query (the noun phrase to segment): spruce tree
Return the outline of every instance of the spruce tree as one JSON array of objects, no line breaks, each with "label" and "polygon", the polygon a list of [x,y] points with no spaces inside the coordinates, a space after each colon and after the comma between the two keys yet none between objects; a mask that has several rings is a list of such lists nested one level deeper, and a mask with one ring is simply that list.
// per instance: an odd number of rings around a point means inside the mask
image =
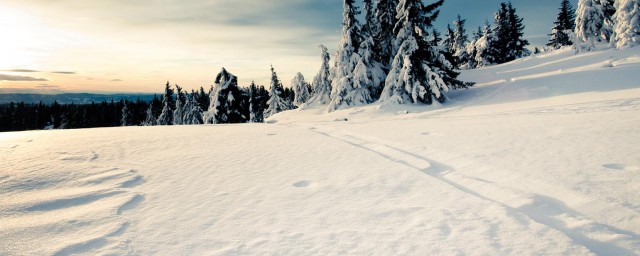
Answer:
[{"label": "spruce tree", "polygon": [[527,39],[523,39],[524,35],[524,29],[523,18],[521,18],[516,14],[516,10],[510,1],[507,5],[508,11],[508,18],[510,29],[508,45],[509,49],[509,53],[507,56],[507,61],[511,61],[520,58],[525,57],[530,55],[530,51],[525,47],[530,44]]},{"label": "spruce tree", "polygon": [[302,74],[298,72],[291,82],[291,88],[293,88],[295,97],[293,104],[294,106],[298,107],[305,103],[309,99],[310,93],[308,84],[305,80],[303,75]]},{"label": "spruce tree", "polygon": [[366,72],[361,56],[358,54],[360,45],[363,39],[359,25],[356,17],[359,13],[358,9],[354,4],[354,0],[343,0],[343,19],[342,38],[339,44],[336,57],[334,77],[331,82],[332,88],[328,110],[333,111],[345,106],[350,106],[369,103],[373,101],[370,87],[363,87],[362,84],[355,83],[354,78],[354,69],[359,65],[359,72]]},{"label": "spruce tree", "polygon": [[551,39],[547,45],[555,49],[558,49],[564,46],[572,45],[573,43],[571,39],[573,37],[572,33],[575,28],[575,11],[572,6],[568,0],[562,0],[560,10],[554,23],[554,26],[551,30]]},{"label": "spruce tree", "polygon": [[614,32],[615,21],[613,16],[614,16],[616,12],[615,4],[615,0],[596,0],[598,5],[602,6],[603,18],[603,22],[602,27],[600,30],[600,40],[606,42],[611,42]]},{"label": "spruce tree", "polygon": [[208,110],[204,114],[203,118],[205,123],[210,124],[233,123],[245,123],[248,119],[248,115],[245,115],[245,108],[248,108],[244,101],[243,95],[237,84],[237,77],[227,71],[227,70],[223,68],[216,77],[213,89],[210,94],[210,104]]},{"label": "spruce tree", "polygon": [[497,64],[505,63],[529,55],[530,53],[525,47],[529,44],[527,40],[523,39],[523,29],[524,31],[523,19],[516,14],[516,9],[512,6],[511,2],[502,2],[499,11],[495,14],[494,21],[495,27],[493,30],[493,35],[494,37],[490,45],[492,54],[491,58]]},{"label": "spruce tree", "polygon": [[640,44],[640,5],[638,0],[619,0],[616,4],[617,11],[614,16],[615,20],[614,39],[613,37],[612,44],[619,49],[628,48],[638,44]]},{"label": "spruce tree", "polygon": [[377,61],[382,64],[385,70],[389,70],[397,49],[394,43],[395,39],[394,27],[396,23],[396,8],[398,5],[399,0],[376,0],[375,11],[375,19],[378,24],[376,32],[375,30],[374,38],[377,43],[374,47],[376,53]]},{"label": "spruce tree", "polygon": [[466,47],[468,42],[468,37],[466,31],[464,27],[466,20],[462,19],[460,15],[458,15],[456,20],[453,22],[454,26],[452,47],[453,47],[452,51],[454,56],[456,57],[457,62],[455,66],[458,67],[465,65],[468,60],[468,56],[466,51]]},{"label": "spruce tree", "polygon": [[157,118],[154,114],[154,104],[149,104],[149,105],[146,111],[146,116],[144,122],[143,120],[143,125],[146,126],[155,126],[157,123]]},{"label": "spruce tree", "polygon": [[267,107],[264,111],[264,119],[268,118],[280,112],[285,111],[290,109],[290,106],[287,102],[286,97],[283,96],[284,89],[272,65],[271,67],[271,86],[269,92],[269,99],[267,102]]},{"label": "spruce tree", "polygon": [[455,55],[455,33],[450,24],[447,24],[446,32],[442,47],[443,49],[443,53],[446,59],[456,68],[458,67],[458,62],[459,62],[456,56]]},{"label": "spruce tree", "polygon": [[321,59],[322,61],[320,69],[317,74],[314,78],[312,85],[313,91],[306,105],[324,105],[330,103],[330,95],[332,90],[330,78],[330,56],[327,49],[324,45],[320,45],[321,51]]},{"label": "spruce tree", "polygon": [[173,112],[175,109],[175,103],[173,97],[174,91],[170,86],[169,82],[167,82],[165,88],[165,92],[162,99],[162,107],[163,105],[162,111],[158,118],[157,123],[157,125],[172,125],[173,123]]},{"label": "spruce tree", "polygon": [[249,105],[250,113],[250,117],[249,122],[256,123],[260,123],[264,121],[264,117],[263,114],[266,107],[266,103],[269,98],[269,94],[267,90],[262,86],[257,86],[252,80],[252,82],[249,88],[250,103]]},{"label": "spruce tree", "polygon": [[134,125],[133,120],[133,116],[132,109],[130,109],[129,104],[126,100],[123,100],[123,107],[121,112],[122,114],[121,122],[121,126],[130,126]]},{"label": "spruce tree", "polygon": [[176,95],[175,108],[173,114],[173,124],[176,125],[180,125],[184,124],[184,115],[185,111],[186,97],[181,87],[176,84],[175,86],[176,88]]},{"label": "spruce tree", "polygon": [[599,0],[579,0],[575,24],[575,32],[576,42],[574,42],[574,47],[577,52],[584,51],[592,51],[596,50],[595,43],[602,41],[602,35],[607,33],[602,30],[605,24],[606,15],[605,15],[603,6],[601,5]]},{"label": "spruce tree", "polygon": [[497,63],[495,56],[497,55],[496,50],[494,47],[494,40],[493,29],[490,24],[488,20],[486,20],[482,35],[476,42],[474,47],[476,52],[475,57],[476,67],[482,67],[491,65]]},{"label": "spruce tree", "polygon": [[434,98],[440,102],[444,102],[446,97],[443,92],[450,89],[465,88],[472,84],[457,80],[458,73],[453,71],[453,67],[436,47],[428,41],[428,32],[432,27],[432,23],[439,13],[437,9],[443,4],[444,0],[440,0],[425,6],[421,0],[401,0],[397,8],[398,16],[398,22],[395,27],[396,37],[395,44],[400,46],[392,64],[391,70],[386,78],[385,85],[380,101],[384,103],[416,103],[431,104]]},{"label": "spruce tree", "polygon": [[203,119],[203,111],[199,104],[197,100],[196,100],[198,96],[198,92],[192,91],[190,95],[185,95],[185,103],[183,107],[183,113],[182,124],[189,125],[193,125],[202,124],[203,122],[202,117]]}]

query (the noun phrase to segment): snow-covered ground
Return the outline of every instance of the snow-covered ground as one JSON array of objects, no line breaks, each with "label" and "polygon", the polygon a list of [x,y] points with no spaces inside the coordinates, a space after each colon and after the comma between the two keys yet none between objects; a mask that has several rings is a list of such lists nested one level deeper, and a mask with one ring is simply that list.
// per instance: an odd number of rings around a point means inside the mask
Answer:
[{"label": "snow-covered ground", "polygon": [[451,101],[441,106],[405,106],[373,105],[329,113],[319,109],[295,110],[279,114],[262,124],[120,128],[0,133],[0,255],[246,255],[591,255],[640,255],[640,47],[622,51],[610,50],[575,55],[569,50],[534,56],[503,65],[463,72],[462,79],[478,82],[476,88],[448,93]]}]

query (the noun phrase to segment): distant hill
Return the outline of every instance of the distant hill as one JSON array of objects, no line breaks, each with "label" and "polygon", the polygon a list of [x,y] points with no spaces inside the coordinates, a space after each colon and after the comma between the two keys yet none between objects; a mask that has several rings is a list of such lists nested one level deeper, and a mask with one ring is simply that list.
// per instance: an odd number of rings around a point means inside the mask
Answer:
[{"label": "distant hill", "polygon": [[6,104],[12,102],[39,103],[37,102],[50,103],[57,101],[62,104],[89,104],[93,102],[112,101],[110,100],[118,101],[125,99],[130,101],[134,101],[138,99],[149,101],[153,99],[154,95],[149,93],[143,94],[103,94],[81,93],[46,94],[26,93],[8,93],[4,94],[0,94],[0,104]]}]

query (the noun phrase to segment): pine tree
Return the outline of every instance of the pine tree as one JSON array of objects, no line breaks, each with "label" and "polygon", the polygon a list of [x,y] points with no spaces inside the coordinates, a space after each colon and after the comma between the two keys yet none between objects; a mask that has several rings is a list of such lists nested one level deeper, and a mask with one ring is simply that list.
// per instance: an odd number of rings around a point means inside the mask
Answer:
[{"label": "pine tree", "polygon": [[564,46],[572,45],[573,43],[571,39],[573,37],[572,33],[575,28],[575,11],[572,6],[568,0],[562,0],[561,4],[560,11],[557,16],[557,20],[554,22],[554,26],[551,30],[551,39],[547,45],[555,49],[558,49]]},{"label": "pine tree", "polygon": [[453,22],[454,26],[452,51],[454,56],[456,57],[457,62],[455,66],[458,67],[465,65],[468,61],[468,57],[467,53],[466,48],[468,41],[468,37],[465,30],[464,25],[466,20],[462,19],[460,15],[458,15],[456,20]]},{"label": "pine tree", "polygon": [[147,109],[146,113],[146,117],[142,124],[145,126],[153,126],[157,125],[157,118],[154,114],[154,104],[149,104],[149,106]]},{"label": "pine tree", "polygon": [[132,109],[129,108],[129,104],[125,99],[123,102],[123,107],[121,112],[122,114],[121,122],[121,126],[130,126],[134,125],[133,121],[133,116]]},{"label": "pine tree", "polygon": [[507,57],[507,61],[511,61],[520,58],[525,57],[530,55],[530,51],[525,47],[529,44],[528,40],[523,39],[524,35],[524,29],[523,18],[521,18],[516,14],[516,10],[510,1],[507,5],[508,9],[508,19],[510,27],[509,39],[508,43],[510,51]]},{"label": "pine tree", "polygon": [[343,106],[362,104],[371,99],[369,88],[356,88],[354,82],[354,70],[358,62],[362,61],[358,54],[359,46],[362,41],[362,37],[360,33],[360,28],[356,17],[359,13],[358,9],[354,4],[354,0],[343,0],[343,19],[342,38],[337,51],[334,76],[331,82],[332,87],[331,98],[328,108],[329,111],[337,110]]},{"label": "pine tree", "polygon": [[253,80],[249,88],[250,106],[249,105],[250,113],[250,117],[249,122],[256,123],[260,123],[264,121],[264,117],[263,114],[266,107],[266,103],[269,98],[269,94],[263,86],[256,86]]},{"label": "pine tree", "polygon": [[271,87],[269,91],[269,99],[267,102],[268,107],[264,111],[264,115],[263,113],[265,119],[270,117],[280,112],[285,111],[290,109],[290,104],[287,103],[286,99],[283,94],[284,90],[283,86],[278,78],[273,66],[271,66]]},{"label": "pine tree", "polygon": [[396,25],[396,39],[395,44],[400,46],[392,64],[392,68],[387,77],[380,101],[384,103],[418,103],[431,104],[434,98],[440,102],[445,102],[444,92],[450,89],[465,88],[472,85],[456,79],[458,73],[453,71],[453,67],[444,57],[439,50],[428,41],[428,31],[432,27],[432,23],[439,13],[437,9],[443,4],[444,0],[440,0],[425,6],[421,0],[401,0],[397,8],[399,21]]},{"label": "pine tree", "polygon": [[227,71],[227,70],[223,68],[216,77],[215,81],[215,85],[210,95],[210,104],[208,110],[204,113],[203,118],[204,122],[208,124],[235,123],[245,123],[248,119],[248,114],[245,114],[248,107],[245,103],[243,97],[241,90],[238,88],[237,77]]},{"label": "pine tree", "polygon": [[491,65],[497,63],[494,56],[496,56],[495,49],[493,46],[494,35],[493,34],[493,30],[489,22],[490,21],[485,21],[485,25],[483,30],[482,35],[476,42],[474,46],[476,52],[475,57],[476,67],[482,67]]},{"label": "pine tree", "polygon": [[294,106],[298,107],[305,103],[309,98],[310,94],[309,87],[302,74],[298,72],[291,82],[291,88],[293,88],[295,96],[293,103]]},{"label": "pine tree", "polygon": [[332,89],[330,79],[330,56],[326,47],[320,44],[321,51],[321,55],[322,63],[320,69],[318,73],[314,78],[312,85],[313,91],[306,105],[310,105],[317,104],[322,105],[330,103],[330,96]]},{"label": "pine tree", "polygon": [[175,86],[176,88],[176,97],[175,108],[173,114],[173,124],[176,125],[180,125],[184,124],[184,115],[185,111],[186,97],[181,87],[176,84]]},{"label": "pine tree", "polygon": [[605,31],[603,32],[606,16],[604,12],[604,7],[601,5],[599,0],[579,0],[575,24],[575,34],[576,40],[574,43],[574,47],[577,52],[584,51],[592,51],[596,50],[595,43],[602,41],[602,35],[608,33]]},{"label": "pine tree", "polygon": [[193,125],[202,124],[203,122],[202,117],[203,119],[203,111],[196,99],[198,96],[198,92],[192,91],[190,95],[185,95],[185,103],[183,107],[183,113],[182,124],[189,125]]},{"label": "pine tree", "polygon": [[165,92],[162,99],[162,107],[163,105],[162,111],[158,118],[157,123],[157,125],[172,125],[173,123],[173,112],[175,109],[175,103],[173,97],[174,91],[170,86],[169,82],[168,81],[165,87]]},{"label": "pine tree", "polygon": [[638,44],[640,44],[640,5],[638,0],[619,0],[616,4],[617,11],[614,16],[615,20],[614,39],[613,37],[612,43],[619,49],[628,48]]},{"label": "pine tree", "polygon": [[364,104],[371,103],[378,99],[383,88],[386,75],[384,69],[386,64],[379,61],[379,52],[376,51],[376,45],[375,36],[379,29],[375,13],[370,0],[365,0],[366,23],[361,32],[361,42],[358,51],[358,60],[353,72],[354,76],[353,83],[353,87],[357,90],[364,90],[362,93],[354,92],[354,98],[363,97],[363,101],[356,100],[352,101],[356,104]]},{"label": "pine tree", "polygon": [[394,27],[396,23],[396,8],[398,4],[399,0],[376,0],[375,17],[378,24],[378,28],[375,32],[374,39],[378,43],[374,45],[375,52],[378,52],[376,61],[382,64],[385,70],[389,70],[397,49],[394,44],[395,38]]},{"label": "pine tree", "polygon": [[602,7],[603,15],[603,22],[602,27],[600,30],[600,37],[601,41],[607,42],[611,41],[614,34],[614,30],[615,22],[613,17],[616,11],[615,6],[615,0],[595,0]]},{"label": "pine tree", "polygon": [[494,19],[495,27],[493,30],[493,38],[490,45],[492,55],[491,57],[496,64],[505,63],[529,55],[530,53],[525,47],[529,44],[527,40],[523,39],[523,29],[524,31],[523,19],[516,14],[516,9],[512,6],[511,2],[502,2],[499,10],[495,15]]},{"label": "pine tree", "polygon": [[443,43],[442,47],[443,49],[443,53],[449,62],[450,62],[456,69],[459,61],[455,55],[455,33],[450,24],[447,24],[447,29]]}]

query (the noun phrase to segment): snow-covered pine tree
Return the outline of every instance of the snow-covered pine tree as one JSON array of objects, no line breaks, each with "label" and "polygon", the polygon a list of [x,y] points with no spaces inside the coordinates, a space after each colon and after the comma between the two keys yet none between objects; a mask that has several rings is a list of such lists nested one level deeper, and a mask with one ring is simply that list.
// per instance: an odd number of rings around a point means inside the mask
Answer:
[{"label": "snow-covered pine tree", "polygon": [[173,97],[174,91],[170,86],[169,82],[168,81],[165,87],[165,92],[162,99],[162,107],[163,105],[162,111],[158,118],[157,123],[157,125],[172,125],[173,123],[173,112],[175,107],[175,103]]},{"label": "snow-covered pine tree", "polygon": [[291,82],[291,88],[293,88],[295,96],[293,103],[294,106],[298,107],[305,103],[309,98],[310,97],[310,93],[308,84],[305,80],[303,75],[299,72],[298,72]]},{"label": "snow-covered pine tree", "polygon": [[381,102],[401,104],[406,103],[418,103],[431,104],[434,98],[440,102],[444,102],[446,97],[442,92],[451,89],[464,88],[473,85],[457,80],[458,73],[453,70],[453,66],[449,63],[438,49],[427,40],[429,30],[432,26],[432,22],[437,16],[439,7],[443,4],[445,0],[440,0],[425,6],[421,0],[401,0],[397,7],[398,19],[396,26],[397,35],[395,44],[400,46],[394,60],[390,71],[385,82],[385,86],[380,99]]},{"label": "snow-covered pine tree", "polygon": [[[384,81],[386,77],[385,64],[378,61],[380,58],[376,49],[375,35],[379,29],[377,25],[365,25],[361,31],[361,42],[358,50],[358,54],[360,57],[354,69],[354,88],[368,88],[371,99],[362,104],[375,102],[379,98],[380,94],[384,85]],[[366,24],[378,24],[376,17],[374,8],[371,5],[370,0],[365,0]]]},{"label": "snow-covered pine tree", "polygon": [[616,7],[617,11],[614,16],[615,20],[614,39],[613,37],[612,43],[619,49],[631,47],[640,43],[640,5],[638,0],[618,0],[616,3]]},{"label": "snow-covered pine tree", "polygon": [[203,111],[196,99],[198,96],[198,92],[192,91],[190,95],[185,95],[185,103],[183,107],[183,113],[182,124],[189,125],[195,125],[203,123],[202,117],[203,115]]},{"label": "snow-covered pine tree", "polygon": [[305,105],[324,105],[330,103],[330,95],[332,90],[331,86],[330,75],[330,56],[327,49],[324,45],[320,45],[321,51],[321,55],[322,63],[320,69],[318,73],[314,78],[312,85],[313,90],[311,95],[309,99]]},{"label": "snow-covered pine tree", "polygon": [[447,24],[446,33],[442,43],[442,47],[443,53],[447,59],[454,67],[455,68],[457,68],[458,61],[456,57],[455,56],[455,33],[450,24]]},{"label": "snow-covered pine tree", "polygon": [[176,96],[175,109],[173,113],[173,124],[176,125],[180,125],[184,124],[184,119],[186,99],[184,92],[183,92],[181,87],[176,84],[175,86],[176,88]]},{"label": "snow-covered pine tree", "polygon": [[613,16],[616,12],[615,5],[615,0],[595,0],[602,7],[603,15],[604,13],[602,27],[600,30],[600,37],[601,41],[607,42],[611,41],[614,33],[614,29],[615,23]]},{"label": "snow-covered pine tree", "polygon": [[602,28],[604,27],[606,17],[604,11],[604,9],[599,0],[579,0],[575,24],[575,37],[574,47],[577,52],[584,51],[596,51],[595,42],[600,42],[603,34]]},{"label": "snow-covered pine tree", "polygon": [[248,115],[245,115],[245,109],[246,105],[243,101],[243,97],[242,93],[238,87],[237,81],[237,77],[227,71],[227,70],[223,68],[216,77],[215,81],[215,85],[210,95],[210,103],[208,111],[205,112],[203,118],[204,122],[208,124],[233,123],[245,123],[248,119]]},{"label": "snow-covered pine tree", "polygon": [[562,0],[560,10],[554,23],[554,27],[551,29],[550,40],[546,45],[554,49],[558,49],[564,46],[572,45],[573,43],[571,39],[573,36],[572,34],[575,28],[575,11],[572,6],[568,0]]},{"label": "snow-covered pine tree", "polygon": [[121,122],[121,126],[130,126],[134,125],[133,122],[133,114],[132,109],[129,108],[129,106],[128,101],[124,100],[123,101],[122,115]]},{"label": "snow-covered pine tree", "polygon": [[494,39],[493,30],[488,20],[485,21],[485,25],[483,30],[482,35],[476,42],[474,47],[476,51],[475,57],[476,67],[482,67],[491,65],[496,63],[494,56],[496,55],[495,50],[492,45]]},{"label": "snow-covered pine tree", "polygon": [[378,24],[376,33],[374,34],[375,42],[377,42],[374,46],[375,52],[377,52],[377,61],[383,65],[385,70],[389,70],[397,49],[394,45],[395,38],[394,27],[396,23],[396,8],[398,4],[399,0],[376,0],[375,11],[375,19]]},{"label": "snow-covered pine tree", "polygon": [[268,118],[280,112],[285,111],[290,109],[289,105],[283,96],[283,91],[284,89],[272,65],[271,67],[271,86],[269,92],[269,99],[267,102],[267,107],[264,111],[264,119]]},{"label": "snow-covered pine tree", "polygon": [[157,118],[154,114],[154,106],[151,102],[149,105],[149,106],[146,111],[146,116],[144,122],[143,120],[143,125],[146,126],[155,126],[157,123]]},{"label": "snow-covered pine tree", "polygon": [[376,11],[372,0],[363,0],[363,4],[365,15],[361,30],[363,39],[364,41],[368,36],[372,38],[372,44],[371,46],[372,56],[377,62],[380,58],[376,50],[377,48],[375,40],[375,36],[378,34],[379,28],[379,23],[376,18]]},{"label": "snow-covered pine tree", "polygon": [[359,73],[365,72],[365,74],[359,74],[366,77],[366,69],[362,59],[358,53],[360,45],[363,40],[358,22],[355,16],[359,14],[357,6],[354,6],[354,0],[343,0],[343,19],[342,38],[337,50],[335,66],[335,72],[331,84],[332,85],[331,100],[328,106],[328,111],[333,111],[345,106],[359,105],[369,103],[373,99],[370,88],[364,87],[356,87],[362,84],[354,84],[354,70],[359,63]]},{"label": "snow-covered pine tree", "polygon": [[460,15],[458,15],[456,20],[453,22],[454,26],[453,37],[453,43],[452,48],[453,54],[456,58],[457,61],[456,66],[458,68],[462,66],[465,66],[468,61],[469,56],[467,54],[466,47],[468,43],[468,37],[465,30],[464,25],[466,22],[466,20],[462,19]]}]

